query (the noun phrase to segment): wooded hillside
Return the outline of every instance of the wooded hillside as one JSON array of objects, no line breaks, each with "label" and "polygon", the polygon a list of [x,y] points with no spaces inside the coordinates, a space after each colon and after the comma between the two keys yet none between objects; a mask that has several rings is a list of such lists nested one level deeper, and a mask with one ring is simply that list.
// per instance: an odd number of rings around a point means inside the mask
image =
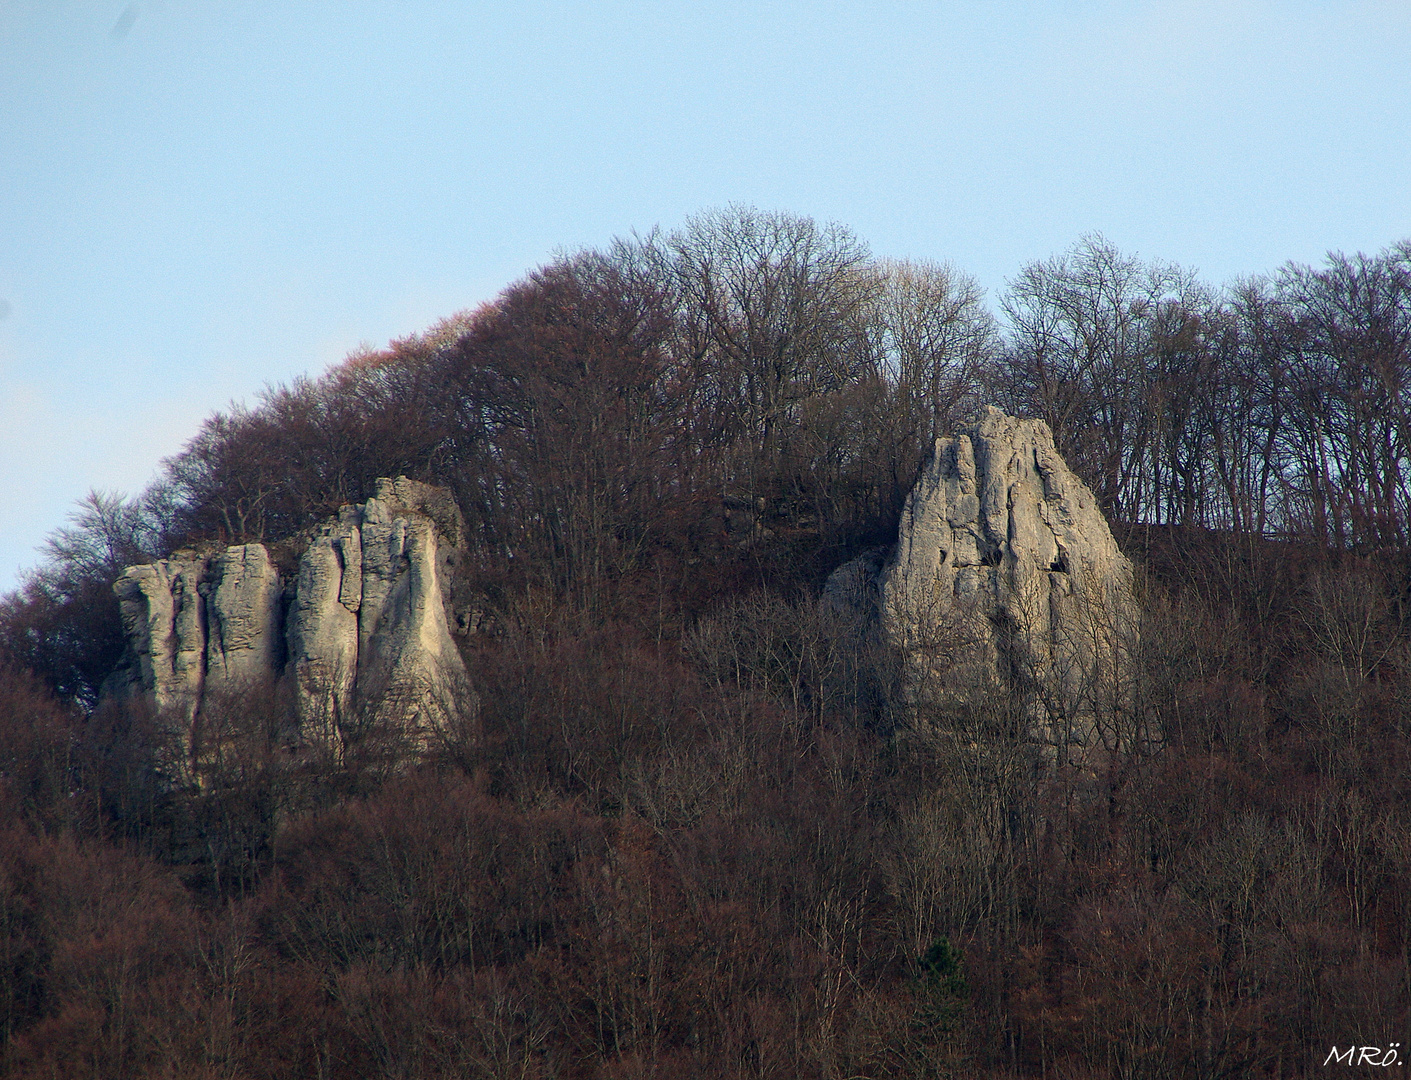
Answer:
[{"label": "wooded hillside", "polygon": [[[0,1030],[6,1074],[18,1077],[1279,1077],[1317,1074],[1331,1046],[1411,1046],[1411,245],[1216,288],[1179,268],[1123,256],[1098,236],[1020,272],[992,316],[974,283],[948,266],[877,259],[847,228],[733,207],[537,269],[480,309],[214,416],[139,498],[91,495],[20,590],[0,601]],[[376,731],[338,763],[303,755],[288,743],[289,688],[260,686],[202,716],[219,749],[196,787],[169,783],[162,717],[101,691],[124,646],[112,584],[123,567],[189,546],[261,541],[291,560],[304,530],[399,474],[451,489],[466,520],[470,547],[454,589],[477,614],[458,639],[479,700],[478,723],[417,752]],[[1091,749],[1060,765],[1036,755],[1017,701],[973,693],[918,716],[891,648],[819,599],[826,574],[856,554],[889,542],[932,440],[980,401],[1049,423],[1059,450],[1097,496],[1138,576],[1144,613],[1130,708],[1147,738]]]}]

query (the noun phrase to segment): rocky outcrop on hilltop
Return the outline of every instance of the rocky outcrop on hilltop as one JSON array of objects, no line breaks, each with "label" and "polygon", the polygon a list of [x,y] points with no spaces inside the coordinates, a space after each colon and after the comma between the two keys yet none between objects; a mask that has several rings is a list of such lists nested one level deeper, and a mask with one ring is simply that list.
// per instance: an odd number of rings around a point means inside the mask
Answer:
[{"label": "rocky outcrop on hilltop", "polygon": [[182,738],[190,757],[201,711],[218,698],[286,680],[292,690],[298,740],[338,754],[358,726],[379,722],[396,724],[419,740],[473,702],[463,663],[451,634],[450,571],[464,544],[464,524],[452,497],[442,489],[401,478],[379,480],[373,499],[343,508],[310,536],[292,576],[281,575],[263,544],[246,544],[206,553],[183,551],[155,563],[128,568],[115,584],[130,652],[121,683],[145,695]]},{"label": "rocky outcrop on hilltop", "polygon": [[1052,738],[1084,742],[1096,717],[1123,693],[1125,659],[1138,624],[1131,565],[1119,550],[1092,493],[1057,454],[1050,429],[1042,421],[1017,419],[989,406],[958,436],[938,439],[931,458],[904,506],[896,547],[884,558],[874,553],[841,567],[829,584],[829,594],[838,604],[870,603],[886,633],[907,658],[909,697],[919,703],[1000,687],[1023,695],[1035,720]]}]

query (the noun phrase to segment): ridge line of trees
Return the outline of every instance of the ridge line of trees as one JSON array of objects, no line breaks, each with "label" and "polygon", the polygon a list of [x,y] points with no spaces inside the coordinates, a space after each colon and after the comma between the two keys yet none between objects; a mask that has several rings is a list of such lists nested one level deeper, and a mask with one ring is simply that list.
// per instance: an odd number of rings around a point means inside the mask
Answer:
[{"label": "ridge line of trees", "polygon": [[[616,581],[662,559],[717,561],[722,548],[784,529],[819,534],[818,573],[851,551],[886,541],[932,441],[981,399],[1049,422],[1061,453],[1092,488],[1110,519],[1126,524],[1188,527],[1312,543],[1355,554],[1406,547],[1411,520],[1411,240],[1373,256],[1330,256],[1322,269],[1296,265],[1218,291],[1179,267],[1123,255],[1099,235],[1085,237],[1065,254],[1025,265],[1002,298],[1003,327],[989,314],[976,283],[943,264],[876,259],[846,227],[732,206],[691,219],[685,226],[562,257],[506,289],[496,300],[380,350],[363,350],[322,376],[264,390],[257,404],[215,413],[143,496],[123,506],[88,502],[20,592],[5,600],[10,647],[65,691],[94,701],[103,663],[40,654],[77,648],[60,630],[13,630],[93,605],[111,571],[62,547],[90,533],[140,559],[186,544],[283,540],[369,492],[377,476],[402,474],[451,487],[466,516],[482,564],[600,606]],[[83,631],[112,645],[115,607],[107,605],[108,631]]]},{"label": "ridge line of trees", "polygon": [[876,259],[847,228],[737,206],[693,218],[684,228],[562,257],[505,290],[497,300],[381,350],[359,353],[324,376],[265,391],[258,405],[215,414],[143,499],[151,529],[166,546],[203,537],[229,542],[281,538],[369,490],[376,473],[449,480],[486,545],[554,560],[607,566],[619,542],[626,562],[661,526],[651,518],[706,494],[806,512],[836,532],[885,531],[931,441],[980,399],[1048,422],[1062,451],[1115,520],[1300,538],[1356,553],[1405,545],[1411,511],[1411,240],[1373,256],[1330,255],[1324,268],[1295,265],[1218,290],[1178,267],[1124,255],[1094,234],[1063,255],[1025,265],[1000,301],[1004,326],[994,321],[973,281],[944,265]]}]

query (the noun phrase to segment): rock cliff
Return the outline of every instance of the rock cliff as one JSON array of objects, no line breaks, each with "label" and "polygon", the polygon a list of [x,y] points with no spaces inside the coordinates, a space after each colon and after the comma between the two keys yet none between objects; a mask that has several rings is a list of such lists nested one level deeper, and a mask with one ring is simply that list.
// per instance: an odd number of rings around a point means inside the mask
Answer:
[{"label": "rock cliff", "polygon": [[908,692],[914,703],[1000,688],[1019,693],[1045,736],[1080,743],[1090,739],[1093,726],[1124,692],[1125,658],[1138,626],[1132,567],[1119,550],[1091,492],[1056,452],[1050,430],[1042,421],[1017,419],[987,406],[964,433],[937,440],[933,454],[904,506],[896,548],[884,558],[872,553],[839,569],[828,584],[835,602],[856,606],[868,593],[888,637],[903,650],[908,666]]},{"label": "rock cliff", "polygon": [[418,741],[473,703],[463,663],[449,631],[449,570],[464,542],[464,524],[451,496],[441,489],[400,478],[379,480],[374,497],[360,505],[346,506],[311,535],[291,579],[283,578],[263,544],[246,544],[208,553],[180,552],[155,563],[128,568],[115,584],[130,649],[122,682],[147,696],[184,742],[187,758],[196,753],[195,736],[201,711],[219,698],[286,679],[291,686],[298,741],[338,754],[361,725],[392,723]]}]

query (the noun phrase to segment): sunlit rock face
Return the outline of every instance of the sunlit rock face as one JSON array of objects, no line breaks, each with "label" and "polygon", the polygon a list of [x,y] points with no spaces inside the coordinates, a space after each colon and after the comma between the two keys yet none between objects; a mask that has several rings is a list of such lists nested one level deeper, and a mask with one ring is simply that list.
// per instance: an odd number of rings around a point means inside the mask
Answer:
[{"label": "sunlit rock face", "polygon": [[448,617],[450,567],[463,541],[464,526],[457,507],[444,490],[403,479],[379,481],[376,495],[363,505],[345,507],[313,537],[300,562],[289,618],[289,652],[301,728],[308,737],[334,749],[352,723],[397,722],[418,740],[449,719],[469,695],[465,670],[451,633]]},{"label": "sunlit rock face", "polygon": [[114,682],[142,691],[183,741],[190,759],[202,712],[258,687],[290,686],[299,742],[338,755],[358,732],[377,725],[396,727],[413,746],[424,745],[428,734],[475,703],[448,619],[450,570],[464,543],[464,524],[450,494],[441,489],[400,478],[379,481],[374,497],[360,505],[344,507],[310,536],[292,577],[283,579],[263,544],[238,545],[204,555],[185,551],[151,564],[128,568],[115,585],[130,649],[125,671]]},{"label": "sunlit rock face", "polygon": [[353,695],[358,673],[358,616],[362,604],[361,507],[344,506],[334,520],[325,523],[312,538],[299,563],[288,618],[289,672],[293,680],[297,713],[304,738],[329,748],[338,745],[340,726],[353,711]]},{"label": "sunlit rock face", "polygon": [[885,632],[906,656],[908,695],[915,704],[937,704],[960,695],[1002,690],[1022,698],[1040,737],[1080,742],[1091,741],[1094,723],[1123,691],[1125,660],[1138,624],[1131,565],[1119,550],[1091,492],[1056,452],[1051,432],[1042,421],[1017,419],[989,406],[958,436],[937,439],[931,458],[905,504],[896,547],[875,572],[858,561],[837,571],[829,589],[841,599],[875,582],[873,601]]}]

